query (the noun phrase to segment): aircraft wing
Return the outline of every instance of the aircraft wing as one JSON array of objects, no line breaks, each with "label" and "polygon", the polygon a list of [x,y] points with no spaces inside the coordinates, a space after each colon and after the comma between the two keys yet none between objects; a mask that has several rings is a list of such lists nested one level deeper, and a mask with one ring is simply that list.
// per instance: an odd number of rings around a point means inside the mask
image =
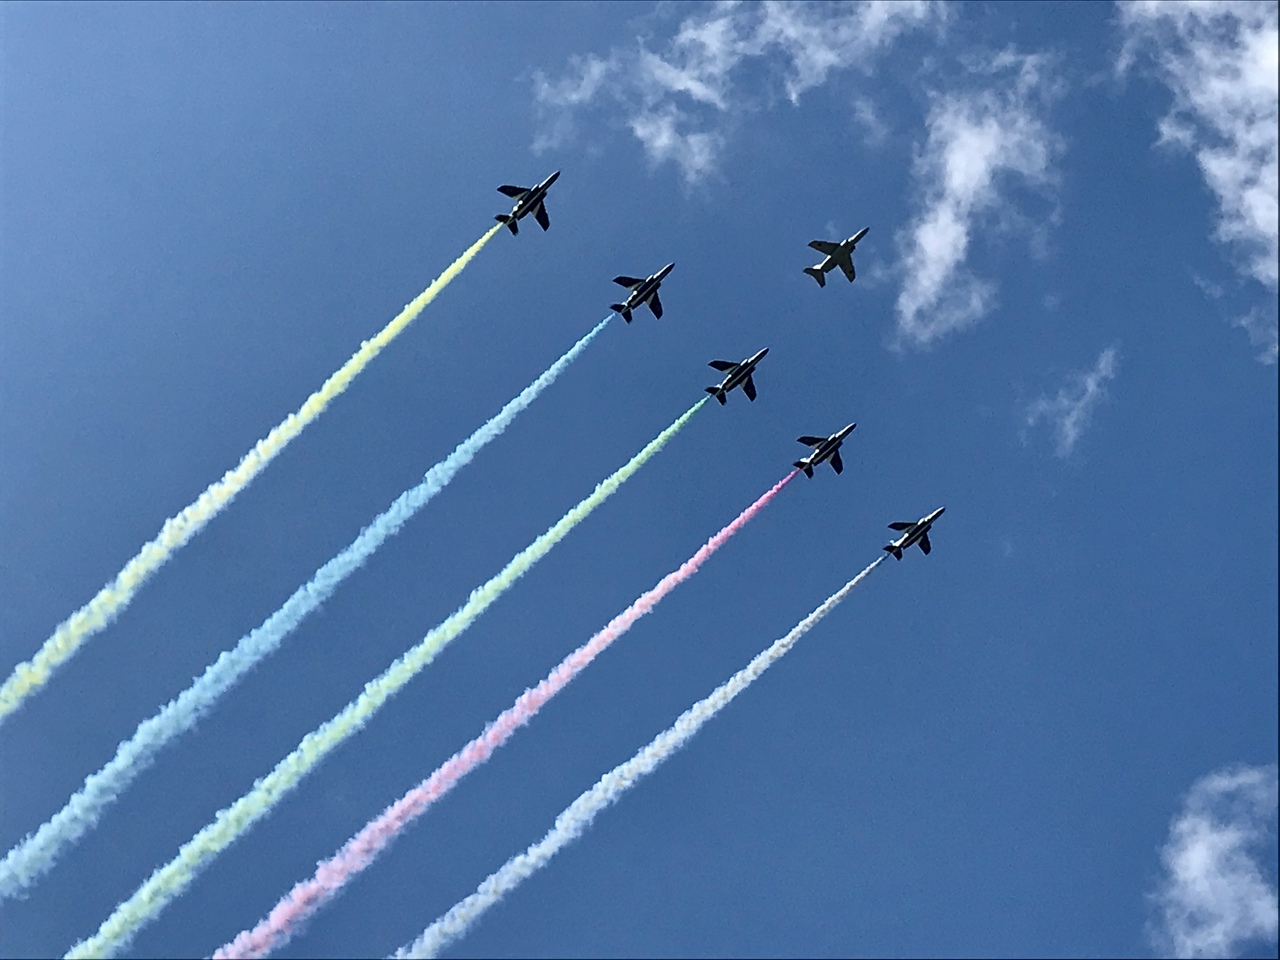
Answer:
[{"label": "aircraft wing", "polygon": [[735,362],[720,360],[714,360],[709,362],[709,366],[718,371],[726,372],[735,368],[739,365]]},{"label": "aircraft wing", "polygon": [[613,283],[624,286],[624,287],[633,288],[643,282],[642,279],[622,275],[614,278]]},{"label": "aircraft wing", "polygon": [[846,256],[838,259],[839,266],[846,277],[851,283],[855,280],[856,272],[851,257]]},{"label": "aircraft wing", "polygon": [[748,376],[742,385],[745,393],[750,401],[754,401],[757,395],[755,386],[752,377]]},{"label": "aircraft wing", "polygon": [[549,217],[544,204],[540,202],[534,212],[535,219],[540,226],[545,232],[549,227]]},{"label": "aircraft wing", "polygon": [[931,551],[931,544],[928,535],[924,534],[917,542],[921,549],[927,556]]},{"label": "aircraft wing", "polygon": [[802,436],[798,438],[798,442],[811,447],[816,446],[824,442],[828,438],[824,437]]},{"label": "aircraft wing", "polygon": [[511,185],[503,185],[498,187],[498,191],[511,198],[518,198],[528,192],[528,188]]},{"label": "aircraft wing", "polygon": [[839,248],[839,244],[835,242],[822,240],[813,240],[808,245],[825,256],[829,256]]},{"label": "aircraft wing", "polygon": [[663,314],[663,308],[656,290],[648,299],[648,305],[656,318],[660,319]]},{"label": "aircraft wing", "polygon": [[838,449],[831,454],[830,461],[837,474],[842,473],[843,469],[843,463]]},{"label": "aircraft wing", "polygon": [[904,531],[909,529],[915,524],[912,522],[895,522],[888,525],[888,528],[895,531]]}]

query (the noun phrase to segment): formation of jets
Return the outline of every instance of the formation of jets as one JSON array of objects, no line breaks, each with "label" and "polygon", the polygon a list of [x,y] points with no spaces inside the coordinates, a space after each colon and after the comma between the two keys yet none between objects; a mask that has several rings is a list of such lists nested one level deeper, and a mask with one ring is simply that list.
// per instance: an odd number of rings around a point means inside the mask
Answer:
[{"label": "formation of jets", "polygon": [[804,268],[804,272],[814,278],[821,288],[826,285],[825,274],[838,266],[850,282],[855,281],[856,273],[851,256],[856,245],[868,231],[870,227],[866,227],[844,241],[813,240],[808,245],[824,255],[824,260],[818,264]]},{"label": "formation of jets", "polygon": [[[551,224],[545,206],[545,195],[561,173],[557,171],[531,188],[503,184],[498,190],[516,201],[510,213],[497,215],[495,219],[507,226],[513,234],[518,234],[518,221],[531,213],[544,232]],[[675,266],[671,262],[644,279],[621,275],[613,279],[615,283],[628,288],[629,292],[624,302],[611,304],[611,308],[630,324],[634,310],[646,304],[656,319],[663,316],[663,308],[658,295],[661,284]],[[812,240],[809,246],[825,256],[821,262],[803,270],[823,288],[826,284],[825,274],[839,267],[850,283],[857,277],[851,254],[870,228],[865,227],[844,241]],[[749,401],[754,401],[757,394],[753,376],[756,367],[769,351],[765,348],[740,362],[713,360],[708,365],[725,375],[721,383],[704,389],[724,406],[731,390],[741,386]],[[801,436],[797,441],[812,448],[812,453],[792,464],[811,478],[817,465],[828,461],[838,475],[844,467],[840,452],[841,445],[858,424],[852,423],[827,437]],[[902,535],[882,548],[900,561],[904,551],[914,545],[927,555],[932,550],[928,532],[946,508],[941,507],[917,521],[892,522],[888,527]]]}]

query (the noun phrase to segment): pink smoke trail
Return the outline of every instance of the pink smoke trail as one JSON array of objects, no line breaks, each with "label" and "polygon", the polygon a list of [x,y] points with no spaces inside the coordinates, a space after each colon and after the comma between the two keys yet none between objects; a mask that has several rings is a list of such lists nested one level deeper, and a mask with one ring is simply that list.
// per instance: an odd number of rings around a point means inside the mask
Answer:
[{"label": "pink smoke trail", "polygon": [[602,652],[679,585],[696,573],[705,561],[762,510],[799,472],[793,470],[702,546],[691,558],[645,593],[551,671],[536,687],[528,689],[480,734],[354,836],[330,859],[319,864],[313,878],[297,883],[256,927],[243,932],[214,953],[214,960],[263,957],[289,940],[299,928],[353,877],[367,867],[413,821],[491,755]]}]

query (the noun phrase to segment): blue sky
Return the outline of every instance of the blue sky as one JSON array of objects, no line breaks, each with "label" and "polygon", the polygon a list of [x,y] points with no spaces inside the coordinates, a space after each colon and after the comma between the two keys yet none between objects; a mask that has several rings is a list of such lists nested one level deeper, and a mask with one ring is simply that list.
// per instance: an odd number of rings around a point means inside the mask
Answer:
[{"label": "blue sky", "polygon": [[[0,371],[0,660],[16,665],[186,504],[298,404],[507,208],[494,188],[564,170],[548,201],[552,229],[501,233],[396,343],[0,732],[0,843],[6,850],[48,817],[148,717],[608,312],[615,274],[645,274],[672,260],[661,320],[615,321],[561,380],[126,795],[26,899],[0,905],[0,954],[55,955],[91,931],[186,839],[703,393],[711,358],[738,359],[768,345],[755,401],[712,405],[141,935],[136,956],[205,955],[258,918],[295,882],[785,473],[804,435],[858,421],[842,474],[795,480],[769,508],[393,847],[281,955],[383,955],[404,943],[545,830],[560,810],[879,555],[889,524],[946,505],[931,553],[883,566],[764,679],[451,950],[453,956],[1234,955],[1274,950],[1277,717],[1276,17],[1273,5],[721,6],[616,3],[548,5],[4,5]],[[813,284],[811,238],[840,239],[867,225],[855,283]],[[1239,856],[1198,857],[1229,834]]]}]

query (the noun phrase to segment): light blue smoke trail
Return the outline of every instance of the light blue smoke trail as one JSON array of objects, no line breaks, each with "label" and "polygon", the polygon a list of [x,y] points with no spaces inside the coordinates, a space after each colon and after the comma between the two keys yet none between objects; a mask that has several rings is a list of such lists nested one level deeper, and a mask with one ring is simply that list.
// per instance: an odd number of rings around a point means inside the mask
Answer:
[{"label": "light blue smoke trail", "polygon": [[105,810],[168,742],[191,728],[220,697],[261,660],[275,651],[284,639],[312,611],[331,596],[337,587],[453,479],[487,443],[496,438],[576,359],[611,320],[611,313],[496,415],[463,441],[451,454],[430,469],[419,484],[402,494],[344,550],[326,563],[260,626],[243,637],[232,650],[223,652],[190,687],[139,726],[132,737],[120,744],[112,761],[90,776],[59,812],[11,850],[0,864],[0,901],[24,891],[53,866],[61,852],[91,829]]}]

